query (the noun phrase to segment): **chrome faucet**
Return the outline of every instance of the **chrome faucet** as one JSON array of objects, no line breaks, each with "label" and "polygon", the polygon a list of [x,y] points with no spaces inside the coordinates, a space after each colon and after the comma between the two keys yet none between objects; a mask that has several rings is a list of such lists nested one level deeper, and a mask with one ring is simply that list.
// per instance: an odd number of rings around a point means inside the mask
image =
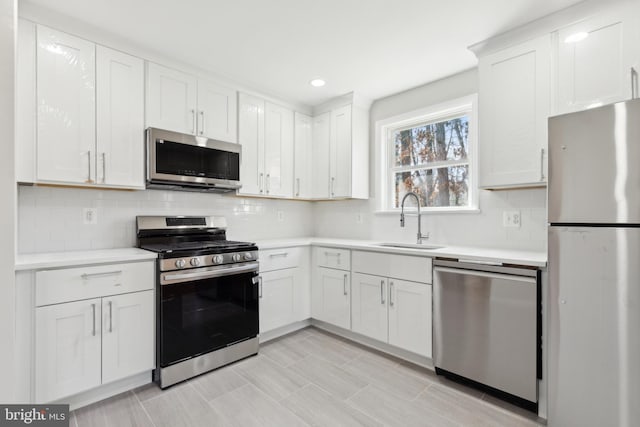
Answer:
[{"label": "chrome faucet", "polygon": [[428,239],[430,234],[423,235],[421,231],[421,219],[420,200],[418,195],[414,192],[407,192],[404,196],[401,203],[401,207],[400,226],[403,227],[405,226],[404,205],[407,197],[412,196],[416,199],[417,207],[418,226],[417,237],[417,244],[422,244],[423,240]]}]

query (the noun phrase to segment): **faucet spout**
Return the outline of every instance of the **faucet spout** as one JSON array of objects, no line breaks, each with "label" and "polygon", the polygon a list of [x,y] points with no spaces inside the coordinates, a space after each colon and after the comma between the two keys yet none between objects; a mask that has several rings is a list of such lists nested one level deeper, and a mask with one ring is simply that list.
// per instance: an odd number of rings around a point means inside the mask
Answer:
[{"label": "faucet spout", "polygon": [[429,239],[429,234],[423,235],[421,229],[421,217],[420,200],[418,195],[414,192],[409,191],[405,194],[402,200],[401,205],[401,216],[400,221],[401,227],[404,227],[405,223],[404,209],[404,205],[407,198],[411,196],[415,198],[417,206],[418,227],[417,236],[417,244],[422,244],[423,240]]}]

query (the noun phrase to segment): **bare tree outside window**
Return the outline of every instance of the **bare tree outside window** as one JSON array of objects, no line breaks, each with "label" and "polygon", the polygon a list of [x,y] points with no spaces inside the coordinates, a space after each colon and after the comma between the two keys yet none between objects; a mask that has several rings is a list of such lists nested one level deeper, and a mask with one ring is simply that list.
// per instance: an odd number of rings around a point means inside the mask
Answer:
[{"label": "bare tree outside window", "polygon": [[417,125],[409,128],[397,129],[391,132],[391,141],[394,152],[391,169],[393,179],[394,197],[393,201],[394,207],[398,208],[405,193],[412,190],[419,196],[422,206],[431,207],[468,206],[470,202],[469,197],[469,119],[467,114],[442,121]]}]

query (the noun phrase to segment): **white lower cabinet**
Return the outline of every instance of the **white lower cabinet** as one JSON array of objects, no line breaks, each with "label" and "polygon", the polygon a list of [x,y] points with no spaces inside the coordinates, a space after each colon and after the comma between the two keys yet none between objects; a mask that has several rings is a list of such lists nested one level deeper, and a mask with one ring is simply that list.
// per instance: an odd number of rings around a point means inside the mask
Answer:
[{"label": "white lower cabinet", "polygon": [[388,279],[382,277],[358,273],[353,273],[352,278],[352,330],[356,332],[374,339],[387,342],[388,338]]},{"label": "white lower cabinet", "polygon": [[351,329],[351,294],[350,272],[348,271],[316,266],[314,270],[312,288],[312,317],[314,318],[345,329]]},{"label": "white lower cabinet", "polygon": [[[154,369],[154,340],[155,330],[154,307],[154,262],[109,265],[110,272],[95,273],[95,267],[64,269],[51,271],[62,272],[69,271],[72,276],[77,275],[87,288],[92,288],[94,278],[115,277],[113,285],[125,289],[146,287],[147,290],[115,295],[100,296],[106,290],[97,285],[94,298],[36,306],[35,314],[35,402],[49,402],[69,396],[121,379]],[[143,283],[127,283],[129,277],[124,272],[134,265],[145,266],[143,274],[136,274],[134,279]],[[46,301],[43,297],[38,298],[39,289],[48,276],[39,271],[36,275],[36,301]]]},{"label": "white lower cabinet", "polygon": [[432,354],[432,286],[428,284],[412,282],[394,279],[389,279],[389,304],[388,343],[420,355],[431,358]]}]

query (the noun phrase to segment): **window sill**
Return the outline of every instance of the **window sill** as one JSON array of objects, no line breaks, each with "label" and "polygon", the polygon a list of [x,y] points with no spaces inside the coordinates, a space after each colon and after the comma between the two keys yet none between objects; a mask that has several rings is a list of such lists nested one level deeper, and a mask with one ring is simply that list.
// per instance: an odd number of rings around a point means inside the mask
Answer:
[{"label": "window sill", "polygon": [[[429,210],[421,209],[421,214],[425,215],[452,214],[478,214],[482,211],[478,208],[452,209],[442,208],[444,209],[433,210]],[[396,210],[381,210],[373,211],[374,215],[400,215],[401,211],[400,208]],[[417,212],[415,208],[409,207],[405,209],[405,214],[414,214]]]}]

